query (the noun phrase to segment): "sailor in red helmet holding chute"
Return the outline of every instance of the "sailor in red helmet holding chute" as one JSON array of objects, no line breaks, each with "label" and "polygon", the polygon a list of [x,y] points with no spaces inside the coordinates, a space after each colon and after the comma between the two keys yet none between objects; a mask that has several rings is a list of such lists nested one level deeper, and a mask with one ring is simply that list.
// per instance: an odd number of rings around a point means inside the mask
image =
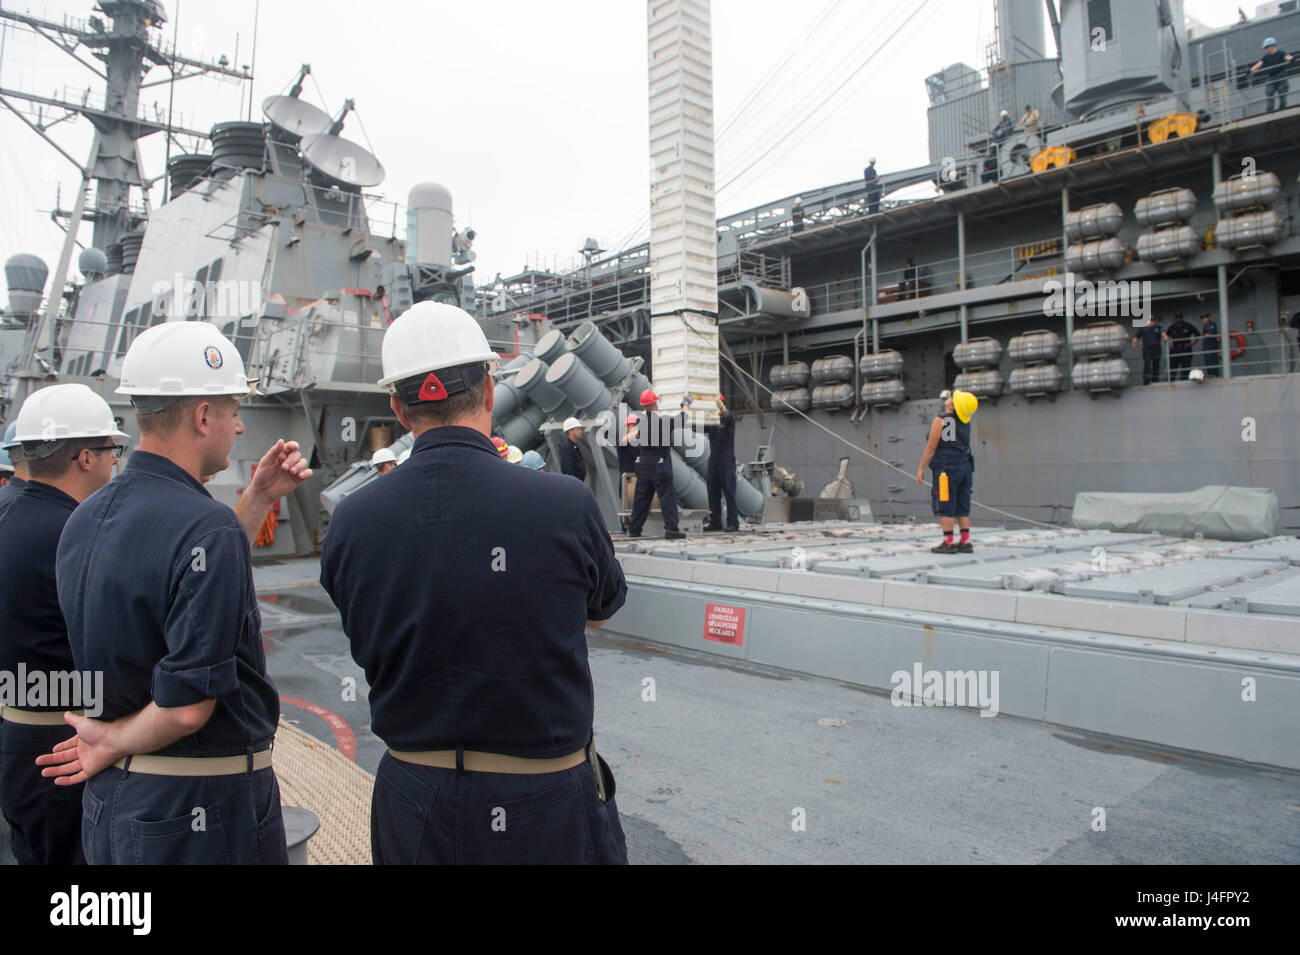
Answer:
[{"label": "sailor in red helmet holding chute", "polygon": [[651,389],[647,389],[640,395],[640,402],[645,412],[645,421],[641,431],[640,449],[635,462],[637,480],[628,532],[631,537],[639,537],[649,514],[651,502],[657,491],[663,518],[666,539],[681,539],[686,536],[678,530],[678,508],[673,479],[671,452],[675,427],[674,417],[658,414],[658,395]]}]

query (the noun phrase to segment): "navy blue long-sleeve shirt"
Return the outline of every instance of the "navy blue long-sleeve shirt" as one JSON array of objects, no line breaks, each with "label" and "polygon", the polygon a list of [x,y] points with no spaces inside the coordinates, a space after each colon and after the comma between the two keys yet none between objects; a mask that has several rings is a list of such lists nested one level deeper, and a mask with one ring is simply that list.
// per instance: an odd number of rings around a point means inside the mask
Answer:
[{"label": "navy blue long-sleeve shirt", "polygon": [[625,603],[627,587],[594,495],[565,476],[509,465],[478,430],[453,426],[428,429],[417,438],[409,461],[388,476],[349,495],[336,509],[321,554],[321,582],[339,609],[354,659],[366,672],[374,733],[399,752],[456,748],[538,758],[562,756],[584,747],[593,731],[594,696],[585,640],[586,620],[607,620]]}]

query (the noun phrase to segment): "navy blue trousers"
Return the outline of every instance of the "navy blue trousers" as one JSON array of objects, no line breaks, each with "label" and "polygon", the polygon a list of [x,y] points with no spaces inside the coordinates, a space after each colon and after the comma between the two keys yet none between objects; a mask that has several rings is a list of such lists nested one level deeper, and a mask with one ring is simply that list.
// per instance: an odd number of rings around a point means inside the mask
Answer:
[{"label": "navy blue trousers", "polygon": [[637,464],[636,469],[637,479],[629,525],[629,531],[636,534],[640,533],[648,517],[654,495],[658,494],[665,530],[674,532],[678,530],[678,506],[670,463],[665,463],[661,466],[653,464]]},{"label": "navy blue trousers", "polygon": [[716,462],[711,455],[708,465],[707,482],[711,524],[716,527],[724,527],[721,517],[722,500],[725,496],[727,519],[725,528],[739,528],[739,514],[736,503],[736,478],[734,457]]},{"label": "navy blue trousers", "polygon": [[273,768],[235,775],[198,777],[172,777],[129,772],[111,766],[88,780],[83,797],[82,844],[88,865],[181,865],[190,864],[221,865],[288,864],[288,856],[279,789]]},{"label": "navy blue trousers", "polygon": [[0,727],[0,808],[11,829],[12,850],[17,863],[25,865],[82,865],[81,826],[83,786],[56,786],[52,778],[41,777],[41,769],[34,762],[37,756],[51,751],[56,744],[72,736],[72,728],[65,725],[33,726],[5,721]]},{"label": "navy blue trousers", "polygon": [[614,779],[602,758],[608,800],[601,804],[591,766],[585,762],[562,772],[531,775],[469,772],[404,763],[386,752],[376,775],[371,821],[373,862],[377,864],[514,864],[537,865],[627,864],[626,844],[614,798]]}]

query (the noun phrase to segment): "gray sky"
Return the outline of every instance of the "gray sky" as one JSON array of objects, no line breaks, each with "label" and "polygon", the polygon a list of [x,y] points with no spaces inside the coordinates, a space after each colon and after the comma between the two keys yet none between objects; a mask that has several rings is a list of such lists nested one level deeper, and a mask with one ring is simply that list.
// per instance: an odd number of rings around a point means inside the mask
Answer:
[{"label": "gray sky", "polygon": [[[453,192],[457,225],[475,227],[479,284],[531,264],[564,265],[589,234],[613,250],[645,223],[649,187],[645,0],[477,0],[473,3],[420,0],[316,1],[261,0],[253,94],[255,119],[264,96],[285,90],[304,61],[313,65],[303,96],[333,113],[351,96],[361,120],[350,116],[343,135],[370,145],[388,170],[379,192],[404,207],[408,188],[422,180],[440,181]],[[955,61],[981,68],[993,28],[993,0],[712,0],[719,216],[781,197],[859,176],[866,156],[876,154],[881,170],[906,168],[928,161],[924,77]],[[77,172],[7,110],[0,110],[0,262],[19,251],[34,252],[54,270],[63,235],[47,216],[59,184],[68,207],[78,181]],[[251,64],[255,0],[163,0],[171,20],[162,31],[185,55]],[[0,85],[39,93],[76,93],[99,80],[44,40],[12,29],[5,31]],[[176,85],[176,108],[185,124],[204,129],[247,110],[247,90],[236,83],[196,77]],[[1234,22],[1239,0],[1186,0],[1186,13],[1209,26]],[[28,0],[26,10],[49,19],[90,16],[92,0]],[[91,140],[89,123],[80,119],[57,126],[55,136],[74,156],[86,156]],[[145,139],[146,173],[157,176],[163,169],[163,137]],[[167,107],[166,85],[144,91],[142,105]],[[764,81],[763,94],[737,113]]]}]

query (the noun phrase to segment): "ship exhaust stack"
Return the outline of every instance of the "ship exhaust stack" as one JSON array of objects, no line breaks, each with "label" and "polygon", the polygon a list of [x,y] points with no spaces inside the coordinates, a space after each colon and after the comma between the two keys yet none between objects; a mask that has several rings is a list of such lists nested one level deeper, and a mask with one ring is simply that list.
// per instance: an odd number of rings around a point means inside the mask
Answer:
[{"label": "ship exhaust stack", "polygon": [[1045,4],[1040,0],[996,0],[998,55],[1002,63],[1017,63],[1043,59],[1048,56],[1044,48],[1045,30]]}]

